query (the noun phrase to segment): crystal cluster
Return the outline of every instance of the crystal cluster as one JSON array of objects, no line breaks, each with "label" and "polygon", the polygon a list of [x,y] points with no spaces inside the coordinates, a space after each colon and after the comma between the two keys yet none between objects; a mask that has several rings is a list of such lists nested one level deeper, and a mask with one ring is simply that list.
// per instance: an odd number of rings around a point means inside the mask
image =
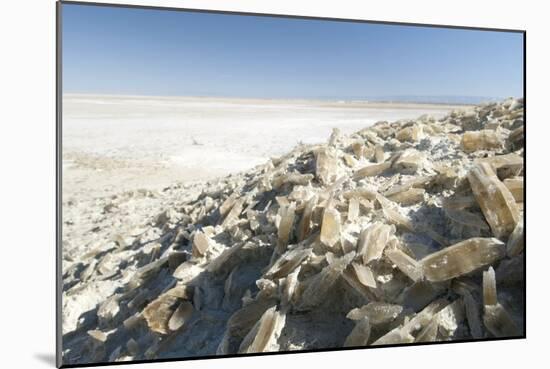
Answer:
[{"label": "crystal cluster", "polygon": [[156,231],[139,233],[129,244],[122,236],[110,248],[81,256],[63,274],[64,297],[77,295],[106,279],[119,281],[117,292],[81,317],[78,328],[63,337],[65,363],[129,360],[360,346],[518,336],[524,335],[524,311],[523,136],[523,100],[510,99],[500,103],[493,103],[453,112],[439,120],[426,116],[413,120],[377,123],[348,137],[335,130],[327,144],[303,145],[248,172],[178,190],[187,194],[186,201],[172,206],[143,226]]}]

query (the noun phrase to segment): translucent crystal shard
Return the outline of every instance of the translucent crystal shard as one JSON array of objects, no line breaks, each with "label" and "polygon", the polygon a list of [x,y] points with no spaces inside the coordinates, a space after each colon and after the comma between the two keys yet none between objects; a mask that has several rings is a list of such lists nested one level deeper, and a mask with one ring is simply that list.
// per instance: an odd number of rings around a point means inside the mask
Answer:
[{"label": "translucent crystal shard", "polygon": [[225,216],[231,209],[235,203],[238,197],[238,194],[234,192],[223,202],[219,209],[221,216]]},{"label": "translucent crystal shard", "polygon": [[397,193],[388,197],[389,200],[393,201],[405,206],[411,205],[420,202],[424,200],[425,189],[419,188],[411,188],[407,190]]},{"label": "translucent crystal shard", "polygon": [[224,265],[226,263],[245,246],[245,243],[239,243],[225,249],[218,257],[214,259],[207,265],[206,270],[209,272],[216,272],[220,270]]},{"label": "translucent crystal shard", "polygon": [[300,185],[306,185],[315,177],[311,174],[303,174],[294,172],[292,173],[287,173],[278,176],[274,178],[272,182],[273,188],[277,189],[281,187],[281,186],[285,184]]},{"label": "translucent crystal shard", "polygon": [[356,197],[360,199],[361,200],[365,200],[370,201],[375,200],[377,196],[377,191],[373,188],[365,187],[361,187],[353,190],[347,191],[343,193],[344,198],[349,200],[350,199],[354,197]]},{"label": "translucent crystal shard", "polygon": [[235,223],[238,219],[243,209],[243,205],[244,205],[246,199],[245,198],[241,198],[237,200],[236,200],[231,209],[224,220],[222,224],[223,227],[229,227]]},{"label": "translucent crystal shard", "polygon": [[476,159],[474,162],[476,164],[486,163],[491,165],[494,170],[505,169],[514,172],[518,172],[522,170],[524,165],[523,159],[520,155],[513,153],[508,153],[510,154],[490,156],[485,158]]},{"label": "translucent crystal shard", "polygon": [[477,206],[477,201],[473,196],[469,195],[453,195],[455,196],[448,197],[443,199],[442,204],[445,210],[449,209],[460,210]]},{"label": "translucent crystal shard", "polygon": [[131,338],[127,341],[126,346],[126,347],[129,353],[134,356],[138,355],[140,350],[139,344],[132,338]]},{"label": "translucent crystal shard", "polygon": [[417,172],[423,165],[426,160],[424,154],[414,149],[407,149],[400,154],[395,160],[392,165],[392,168],[401,173],[408,174],[413,174]]},{"label": "translucent crystal shard", "polygon": [[496,284],[495,271],[491,266],[488,270],[483,272],[483,302],[485,306],[490,305],[497,305],[497,297]]},{"label": "translucent crystal shard", "polygon": [[512,257],[519,255],[523,250],[525,246],[524,226],[523,219],[521,219],[516,226],[516,227],[510,236],[508,240],[506,248],[507,250],[507,256]]},{"label": "translucent crystal shard", "polygon": [[139,313],[135,313],[137,314],[132,315],[124,320],[123,322],[123,326],[129,331],[137,327],[140,321],[142,321],[142,315]]},{"label": "translucent crystal shard", "polygon": [[364,317],[356,322],[355,326],[346,339],[343,346],[347,347],[366,346],[368,341],[370,337],[371,330],[371,326],[368,317]]},{"label": "translucent crystal shard", "polygon": [[313,210],[317,203],[318,198],[316,194],[308,200],[304,209],[298,228],[298,241],[303,241],[307,236],[308,238],[311,228],[311,221]]},{"label": "translucent crystal shard", "polygon": [[434,320],[437,320],[438,324],[438,330],[439,334],[443,340],[448,340],[454,337],[465,316],[464,311],[464,305],[462,299],[457,299],[441,310],[434,316]]},{"label": "translucent crystal shard", "polygon": [[282,309],[288,309],[288,305],[293,301],[298,284],[298,276],[301,270],[301,266],[299,266],[291,273],[286,277],[282,286],[281,303]]},{"label": "translucent crystal shard", "polygon": [[365,146],[364,146],[363,142],[359,141],[352,143],[352,148],[353,152],[357,159],[359,159],[363,158],[364,154],[364,150]]},{"label": "translucent crystal shard", "polygon": [[437,340],[438,329],[439,327],[439,323],[438,319],[433,319],[416,337],[414,341],[415,342],[433,342]]},{"label": "translucent crystal shard", "polygon": [[511,178],[506,178],[503,182],[504,184],[512,194],[516,202],[523,202],[524,194],[524,178],[522,177],[515,177]]},{"label": "translucent crystal shard", "polygon": [[168,266],[171,271],[175,271],[179,265],[180,266],[183,263],[189,259],[189,255],[187,252],[181,251],[172,251],[168,256]]},{"label": "translucent crystal shard", "polygon": [[474,166],[468,174],[468,179],[475,197],[481,209],[495,236],[499,238],[507,237],[514,229],[519,219],[519,211],[513,196],[506,186],[501,182],[489,164],[485,163],[481,163]]},{"label": "translucent crystal shard", "polygon": [[120,311],[119,300],[121,295],[115,294],[109,298],[99,305],[97,312],[97,316],[100,322],[100,323],[107,324],[116,319]]},{"label": "translucent crystal shard", "polygon": [[277,250],[279,254],[284,252],[286,250],[293,227],[295,216],[296,205],[293,201],[290,205],[280,207],[278,212],[279,222],[278,227]]},{"label": "translucent crystal shard", "polygon": [[355,172],[353,177],[355,180],[359,180],[364,178],[366,177],[375,176],[380,174],[385,171],[391,167],[391,162],[389,161],[388,161],[376,164],[371,164],[360,169]]},{"label": "translucent crystal shard", "polygon": [[373,346],[384,345],[398,344],[413,343],[415,339],[413,335],[411,335],[408,331],[401,328],[402,327],[397,327],[387,333],[370,344]]},{"label": "translucent crystal shard", "polygon": [[201,273],[203,272],[203,268],[192,262],[184,262],[174,270],[173,277],[179,279],[183,283],[187,283],[191,281],[195,278]]},{"label": "translucent crystal shard", "polygon": [[243,335],[250,331],[253,326],[255,325],[265,312],[267,310],[276,306],[276,299],[272,298],[257,298],[248,303],[231,315],[227,322],[227,331],[233,334]]},{"label": "translucent crystal shard", "polygon": [[304,289],[299,302],[296,307],[300,310],[307,310],[318,305],[325,299],[328,292],[333,286],[354,257],[356,253],[351,253],[339,258],[337,258],[326,266],[318,273],[303,282],[304,286]]},{"label": "translucent crystal shard", "polygon": [[434,301],[427,306],[406,323],[393,329],[372,343],[372,345],[380,345],[404,343],[409,343],[414,342],[415,339],[412,333],[416,331],[422,331],[432,320],[435,314],[449,304],[445,301],[447,300],[440,299]]},{"label": "translucent crystal shard", "polygon": [[171,331],[175,331],[179,329],[188,321],[191,316],[193,312],[193,305],[188,301],[182,301],[177,308],[173,313],[168,322],[168,327]]},{"label": "translucent crystal shard", "polygon": [[377,286],[372,270],[367,266],[353,262],[352,265],[354,271],[356,276],[360,283],[364,285],[365,286],[372,288],[376,288]]},{"label": "translucent crystal shard", "polygon": [[453,221],[459,224],[464,226],[486,230],[489,230],[489,227],[485,220],[480,216],[478,214],[459,209],[445,208],[444,206],[444,211],[447,217],[448,217]]},{"label": "translucent crystal shard", "polygon": [[349,200],[348,207],[348,214],[347,219],[352,222],[353,222],[359,217],[360,213],[360,203],[358,198],[357,197],[353,197]]},{"label": "translucent crystal shard", "polygon": [[483,321],[486,328],[494,337],[510,337],[519,336],[521,332],[518,327],[504,307],[499,303],[492,305],[488,305],[484,307],[484,312]]},{"label": "translucent crystal shard", "polygon": [[444,188],[453,188],[456,184],[459,179],[459,174],[458,176],[457,168],[449,165],[435,164],[434,169],[439,173],[435,177],[433,183],[441,186]]},{"label": "translucent crystal shard", "polygon": [[516,150],[523,147],[524,143],[524,126],[522,125],[511,132],[510,133],[508,138],[508,142],[511,148],[511,149]]},{"label": "translucent crystal shard", "polygon": [[419,141],[421,130],[419,126],[417,124],[407,127],[404,128],[398,131],[395,136],[399,141],[406,142],[406,141],[411,142]]},{"label": "translucent crystal shard", "polygon": [[328,149],[322,149],[317,152],[316,157],[316,176],[321,182],[325,184],[329,184],[333,182],[336,178],[337,174],[337,160]]},{"label": "translucent crystal shard", "polygon": [[354,251],[356,251],[357,247],[357,243],[358,239],[353,235],[348,233],[343,233],[341,237],[341,248],[344,254]]},{"label": "translucent crystal shard", "polygon": [[481,319],[481,308],[484,304],[480,304],[473,296],[471,292],[477,288],[476,284],[475,286],[457,279],[453,281],[453,290],[457,293],[462,296],[465,314],[471,336],[476,339],[483,338],[483,329]]},{"label": "translucent crystal shard", "polygon": [[92,259],[92,260],[88,265],[82,272],[80,275],[80,279],[82,282],[86,282],[92,275],[93,274],[98,262],[97,263],[97,259]]},{"label": "translucent crystal shard", "polygon": [[465,312],[470,332],[473,338],[479,339],[483,337],[480,314],[479,311],[479,305],[472,296],[470,292],[465,291],[463,295],[464,304]]},{"label": "translucent crystal shard", "polygon": [[377,260],[381,258],[385,248],[389,241],[391,236],[395,233],[395,227],[380,222],[376,222],[363,230],[361,233],[358,244],[358,249],[357,253],[362,256],[363,263],[367,264],[373,260]]},{"label": "translucent crystal shard", "polygon": [[464,151],[468,152],[472,152],[480,150],[500,149],[503,145],[503,143],[496,131],[490,130],[481,130],[479,131],[469,131],[464,133],[461,144]]},{"label": "translucent crystal shard", "polygon": [[365,266],[356,263],[352,263],[355,265],[350,265],[343,271],[342,276],[348,285],[359,295],[366,299],[371,300],[377,299],[376,294],[377,293],[376,289],[377,285],[373,275],[371,269]]},{"label": "translucent crystal shard", "polygon": [[410,231],[414,231],[414,229],[410,220],[410,219],[399,212],[399,206],[395,203],[389,200],[381,195],[377,195],[376,199],[377,199],[381,206],[384,215],[389,222]]},{"label": "translucent crystal shard", "polygon": [[401,250],[397,248],[392,248],[386,250],[385,254],[397,267],[402,272],[414,281],[418,281],[423,279],[423,274],[421,265],[414,259],[405,253]]},{"label": "translucent crystal shard", "polygon": [[416,177],[410,180],[406,181],[399,185],[395,185],[390,188],[385,192],[384,191],[384,196],[389,197],[408,190],[412,188],[422,188],[435,178],[432,176],[419,176],[421,177]]},{"label": "translucent crystal shard", "polygon": [[323,215],[321,229],[321,233],[320,238],[321,242],[330,247],[333,247],[336,243],[340,241],[341,229],[341,218],[340,214],[336,209],[332,208],[326,208]]},{"label": "translucent crystal shard", "polygon": [[379,325],[383,324],[388,323],[396,319],[403,311],[403,307],[399,305],[392,304],[384,302],[378,302],[374,301],[376,302],[371,302],[359,308],[352,309],[347,315],[347,318],[353,320],[360,320],[364,318],[364,317],[368,317],[372,325]]},{"label": "translucent crystal shard", "polygon": [[338,128],[333,128],[331,134],[329,138],[329,143],[328,141],[329,146],[335,146],[338,141],[342,138],[342,133],[340,129]]},{"label": "translucent crystal shard", "polygon": [[448,247],[427,256],[420,261],[425,278],[429,281],[435,282],[449,280],[468,273],[491,264],[504,257],[506,252],[504,243],[495,238],[472,238]]},{"label": "translucent crystal shard", "polygon": [[357,161],[353,156],[346,153],[346,154],[343,155],[343,158],[345,163],[348,167],[353,168],[356,166],[357,162]]},{"label": "translucent crystal shard", "polygon": [[375,154],[375,151],[373,147],[371,146],[366,146],[363,148],[363,152],[362,154],[364,159],[370,161],[374,158]]},{"label": "translucent crystal shard", "polygon": [[107,339],[107,335],[106,333],[99,330],[91,330],[87,331],[87,334],[95,340],[96,342],[101,343],[105,343]]},{"label": "translucent crystal shard", "polygon": [[444,283],[433,283],[423,280],[422,281],[413,283],[412,285],[404,289],[400,296],[396,301],[405,307],[414,311],[418,311],[425,307],[444,291],[446,287]]},{"label": "translucent crystal shard", "polygon": [[378,144],[375,147],[375,154],[374,152],[375,159],[377,163],[381,163],[384,162],[385,158],[384,151],[382,145]]},{"label": "translucent crystal shard", "polygon": [[206,254],[206,252],[210,246],[210,239],[207,235],[200,231],[197,231],[194,236],[193,241],[192,249],[194,257],[202,256]]},{"label": "translucent crystal shard", "polygon": [[150,330],[162,334],[168,334],[168,322],[174,311],[174,306],[177,302],[178,298],[169,294],[163,294],[155,300],[150,303],[143,311],[143,316],[145,319]]},{"label": "translucent crystal shard", "polygon": [[286,252],[286,253],[281,256],[265,274],[266,277],[272,279],[278,279],[286,276],[290,273],[304,261],[311,253],[312,249],[303,247],[296,247]]},{"label": "translucent crystal shard", "polygon": [[239,353],[252,353],[274,351],[278,350],[277,340],[283,328],[284,328],[286,316],[281,311],[277,311],[275,306],[273,306],[265,311],[265,312],[257,323],[243,340],[239,348]]}]

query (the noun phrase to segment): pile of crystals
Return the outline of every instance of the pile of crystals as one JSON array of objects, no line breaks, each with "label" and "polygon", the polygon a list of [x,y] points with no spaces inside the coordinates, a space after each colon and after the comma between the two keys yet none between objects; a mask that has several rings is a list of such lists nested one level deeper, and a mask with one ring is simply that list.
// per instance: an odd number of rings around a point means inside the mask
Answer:
[{"label": "pile of crystals", "polygon": [[[524,335],[524,227],[523,223],[524,179],[524,116],[522,99],[512,99],[453,112],[439,121],[428,116],[390,123],[380,122],[347,137],[335,129],[326,144],[297,146],[293,151],[252,170],[201,185],[197,195],[182,206],[168,209],[150,223],[162,233],[155,242],[137,239],[113,252],[127,254],[125,262],[115,265],[107,278],[125,278],[124,286],[83,319],[77,330],[64,336],[65,357],[71,360],[109,361],[309,349],[520,336]],[[101,277],[101,272],[87,270],[87,280]]]}]

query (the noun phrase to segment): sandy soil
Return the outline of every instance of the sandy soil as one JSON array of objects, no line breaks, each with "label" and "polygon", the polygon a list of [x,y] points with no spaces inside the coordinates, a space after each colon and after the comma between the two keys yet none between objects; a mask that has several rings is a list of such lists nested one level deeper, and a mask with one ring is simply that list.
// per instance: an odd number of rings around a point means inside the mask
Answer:
[{"label": "sandy soil", "polygon": [[[152,97],[65,95],[63,101],[63,236],[63,272],[67,273],[73,268],[80,268],[81,262],[92,255],[101,255],[122,242],[132,242],[133,238],[144,234],[160,213],[200,191],[200,182],[239,172],[263,163],[270,157],[286,153],[298,143],[319,143],[325,141],[334,126],[344,133],[352,133],[380,120],[413,119],[425,113],[439,118],[456,107],[439,105],[344,103],[320,101],[293,101]],[[78,321],[125,282],[129,275],[86,284],[84,289],[75,289],[69,284],[63,287],[63,333],[75,330]],[[154,239],[159,235],[151,234],[147,238]],[[173,185],[180,181],[186,185]]]}]

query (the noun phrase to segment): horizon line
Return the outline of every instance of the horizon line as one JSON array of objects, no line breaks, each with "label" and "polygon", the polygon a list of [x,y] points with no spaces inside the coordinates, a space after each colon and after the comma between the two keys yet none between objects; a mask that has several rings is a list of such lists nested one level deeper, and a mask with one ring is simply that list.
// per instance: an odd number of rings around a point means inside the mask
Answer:
[{"label": "horizon line", "polygon": [[257,97],[247,96],[239,96],[207,94],[188,94],[190,95],[178,94],[158,95],[152,94],[100,92],[75,92],[71,91],[62,93],[63,96],[94,96],[117,97],[148,98],[187,98],[245,100],[286,101],[325,101],[366,103],[370,102],[379,103],[399,103],[432,104],[469,105],[487,103],[506,100],[511,98],[518,99],[524,96],[505,96],[494,97],[490,96],[462,95],[389,95],[367,96],[350,96],[346,97],[332,96],[310,96],[306,97],[295,96],[283,97],[279,96],[273,97],[261,96]]}]

